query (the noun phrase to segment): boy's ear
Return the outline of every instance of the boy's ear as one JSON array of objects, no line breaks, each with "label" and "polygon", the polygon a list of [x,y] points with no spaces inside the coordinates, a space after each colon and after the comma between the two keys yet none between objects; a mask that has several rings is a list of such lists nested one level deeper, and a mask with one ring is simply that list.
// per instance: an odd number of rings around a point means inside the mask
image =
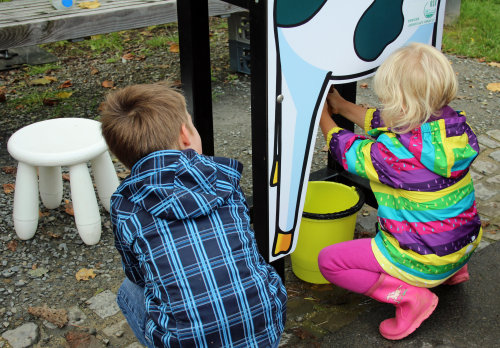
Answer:
[{"label": "boy's ear", "polygon": [[190,133],[185,123],[183,123],[181,127],[181,131],[179,137],[179,144],[183,150],[184,149],[188,148],[191,146]]}]

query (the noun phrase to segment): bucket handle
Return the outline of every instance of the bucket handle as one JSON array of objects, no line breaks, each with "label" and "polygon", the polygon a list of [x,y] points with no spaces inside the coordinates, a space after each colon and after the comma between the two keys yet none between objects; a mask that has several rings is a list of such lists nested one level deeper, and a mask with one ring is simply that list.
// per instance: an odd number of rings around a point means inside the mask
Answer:
[{"label": "bucket handle", "polygon": [[357,187],[353,186],[359,198],[358,202],[352,207],[345,210],[333,213],[318,214],[318,213],[303,212],[302,216],[306,218],[314,219],[319,220],[329,220],[338,219],[352,215],[356,213],[361,209],[364,204],[365,197],[363,192]]}]

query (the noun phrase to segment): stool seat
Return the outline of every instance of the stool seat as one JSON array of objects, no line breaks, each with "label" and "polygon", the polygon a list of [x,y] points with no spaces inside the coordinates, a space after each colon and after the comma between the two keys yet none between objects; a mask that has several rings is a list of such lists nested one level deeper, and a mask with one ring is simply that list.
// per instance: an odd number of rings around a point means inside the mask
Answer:
[{"label": "stool seat", "polygon": [[79,163],[85,162],[108,150],[104,139],[101,134],[101,123],[94,120],[79,118],[59,118],[39,122],[26,126],[22,128],[12,135],[8,142],[8,150],[12,157],[19,161],[28,163],[35,166],[68,166]]},{"label": "stool seat", "polygon": [[118,186],[119,182],[104,139],[101,133],[101,125],[98,121],[81,118],[58,118],[35,123],[22,128],[13,134],[8,141],[7,148],[12,157],[18,161],[13,213],[14,227],[19,238],[28,239],[33,237],[38,226],[39,192],[43,205],[49,209],[54,209],[61,204],[63,193],[61,166],[69,166],[71,196],[76,226],[82,240],[89,245],[98,243],[101,235],[101,218],[87,162],[90,161],[96,188],[103,207],[109,211],[110,207],[110,198]]}]

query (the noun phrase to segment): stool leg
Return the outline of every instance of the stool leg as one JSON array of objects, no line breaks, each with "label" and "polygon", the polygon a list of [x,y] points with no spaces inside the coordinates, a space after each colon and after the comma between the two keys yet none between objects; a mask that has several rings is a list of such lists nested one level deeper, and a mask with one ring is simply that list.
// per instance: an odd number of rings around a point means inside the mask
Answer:
[{"label": "stool leg", "polygon": [[86,163],[74,165],[69,167],[70,175],[70,182],[71,194],[76,226],[80,236],[86,245],[91,245],[99,243],[101,232],[101,219],[94,190],[88,169]]},{"label": "stool leg", "polygon": [[115,168],[111,160],[109,153],[107,151],[102,154],[91,161],[92,168],[94,175],[94,179],[97,189],[98,194],[101,202],[104,208],[109,212],[110,210],[110,199],[112,195],[115,191],[119,184],[118,178],[116,173]]},{"label": "stool leg", "polygon": [[39,211],[38,186],[36,167],[20,162],[18,164],[16,179],[16,186],[14,195],[13,219],[15,232],[19,238],[25,240],[32,238],[36,231],[38,223]]},{"label": "stool leg", "polygon": [[60,206],[62,200],[63,194],[63,185],[61,171],[61,166],[56,166],[52,167],[38,167],[39,177],[39,187],[41,199],[45,207],[49,209],[54,209]]}]

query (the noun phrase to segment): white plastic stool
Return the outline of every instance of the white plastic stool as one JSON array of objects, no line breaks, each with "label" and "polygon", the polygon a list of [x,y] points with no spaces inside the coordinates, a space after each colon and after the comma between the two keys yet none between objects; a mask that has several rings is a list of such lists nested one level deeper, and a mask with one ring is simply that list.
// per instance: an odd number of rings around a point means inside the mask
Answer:
[{"label": "white plastic stool", "polygon": [[[92,181],[86,164],[90,160],[99,197],[105,209],[109,211],[110,205],[110,198],[118,186],[119,182],[104,139],[101,134],[101,122],[80,118],[60,118],[38,122],[24,127],[13,134],[8,141],[8,151],[18,162],[13,213],[14,227],[18,237],[25,240],[33,237],[37,229],[39,212],[38,190],[45,208],[54,209],[61,204],[63,193],[61,166],[69,166],[71,195],[76,226],[80,236],[86,245],[92,245],[99,242],[101,234],[101,219]],[[37,170],[38,166],[39,181],[37,186]]]}]

